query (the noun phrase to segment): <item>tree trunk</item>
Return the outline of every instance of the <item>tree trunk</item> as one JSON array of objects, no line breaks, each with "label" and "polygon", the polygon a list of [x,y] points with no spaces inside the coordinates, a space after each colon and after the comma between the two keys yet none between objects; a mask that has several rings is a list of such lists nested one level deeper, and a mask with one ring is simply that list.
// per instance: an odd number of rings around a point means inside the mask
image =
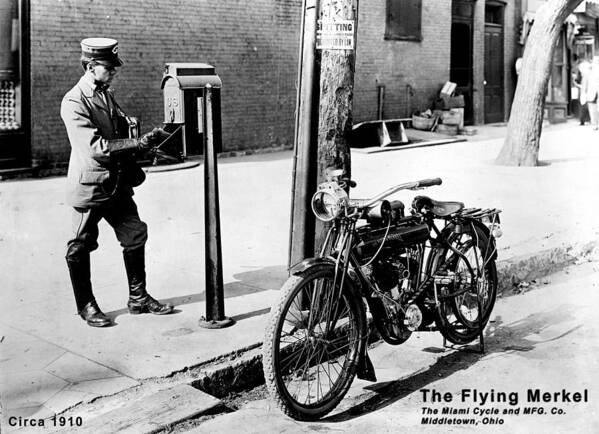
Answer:
[{"label": "tree trunk", "polygon": [[508,124],[507,135],[503,146],[496,160],[497,164],[516,166],[536,166],[538,162],[539,145],[543,119],[546,94],[551,71],[553,50],[560,34],[564,20],[583,0],[549,0],[537,10],[534,23],[527,41],[510,116]]},{"label": "tree trunk", "polygon": [[[326,168],[333,167],[340,169],[344,169],[346,176],[351,177],[351,161],[349,143],[353,120],[352,116],[355,61],[355,46],[354,49],[322,49],[320,53],[320,97],[318,127],[318,183],[323,181]],[[334,22],[340,20],[352,20],[354,24],[353,30],[355,39],[357,23],[357,0],[344,0],[340,1],[326,0],[321,0],[319,18],[323,22]]]},{"label": "tree trunk", "polygon": [[[353,35],[354,45],[353,49],[324,48],[320,52],[320,89],[318,129],[317,183],[325,181],[325,172],[327,168],[332,167],[344,170],[345,176],[351,177],[351,157],[349,139],[352,129],[353,119],[352,115],[355,63],[355,39],[357,34],[358,0],[320,0],[319,18],[324,24],[341,20],[353,20]],[[322,245],[328,226],[317,220],[315,250],[318,252]]]}]

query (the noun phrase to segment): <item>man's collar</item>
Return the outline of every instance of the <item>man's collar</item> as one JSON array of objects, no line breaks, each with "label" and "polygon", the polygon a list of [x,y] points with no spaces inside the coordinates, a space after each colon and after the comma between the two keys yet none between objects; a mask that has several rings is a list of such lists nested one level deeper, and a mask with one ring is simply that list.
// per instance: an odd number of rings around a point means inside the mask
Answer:
[{"label": "man's collar", "polygon": [[92,75],[86,72],[81,78],[79,82],[81,88],[85,96],[90,97],[97,91],[108,90],[109,85],[101,85],[95,81]]}]

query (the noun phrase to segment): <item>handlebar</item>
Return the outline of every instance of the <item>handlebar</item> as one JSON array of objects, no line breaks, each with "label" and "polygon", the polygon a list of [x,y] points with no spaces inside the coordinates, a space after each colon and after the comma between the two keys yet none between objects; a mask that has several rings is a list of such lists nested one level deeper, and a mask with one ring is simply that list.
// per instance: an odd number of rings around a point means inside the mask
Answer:
[{"label": "handlebar", "polygon": [[398,191],[408,189],[416,189],[428,187],[442,184],[442,178],[431,178],[433,179],[428,179],[400,184],[390,188],[384,191],[371,199],[361,200],[351,200],[350,203],[355,206],[359,208],[366,208],[371,206],[380,201],[386,197]]},{"label": "handlebar", "polygon": [[434,178],[430,179],[426,179],[418,181],[416,182],[419,184],[418,187],[428,187],[442,184],[442,179],[440,178]]}]

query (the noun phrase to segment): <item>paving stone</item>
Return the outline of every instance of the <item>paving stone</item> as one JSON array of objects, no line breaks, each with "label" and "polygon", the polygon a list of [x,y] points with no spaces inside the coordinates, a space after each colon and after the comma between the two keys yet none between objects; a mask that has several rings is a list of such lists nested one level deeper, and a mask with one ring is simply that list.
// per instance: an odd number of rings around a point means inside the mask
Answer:
[{"label": "paving stone", "polygon": [[30,372],[17,373],[13,375],[6,377],[1,389],[1,395],[2,407],[9,410],[14,408],[25,407],[30,407],[42,405],[49,399],[67,386],[67,382],[47,372],[41,371],[28,371]]},{"label": "paving stone", "polygon": [[[13,331],[5,340],[0,346],[0,384],[4,382],[3,378],[14,373],[35,370],[41,370],[65,353],[65,350],[57,346],[39,339]],[[19,339],[27,336],[27,339]]]},{"label": "paving stone", "polygon": [[70,428],[69,433],[121,433],[139,434],[155,432],[172,424],[181,421],[203,414],[220,405],[221,401],[188,385],[183,384],[156,392],[152,395],[103,414],[93,419],[85,421],[84,426],[76,429]]},{"label": "paving stone", "polygon": [[320,432],[317,430],[313,430],[305,423],[298,422],[284,415],[267,400],[261,400],[251,403],[251,406],[246,406],[236,412],[220,416],[214,419],[209,420],[203,423],[196,428],[189,431],[188,434],[227,434],[231,433],[260,434],[267,432],[286,434]]},{"label": "paving stone", "polygon": [[73,390],[68,388],[62,390],[45,402],[44,406],[56,413],[59,413],[82,402],[85,402],[97,396],[97,394]]},{"label": "paving stone", "polygon": [[83,357],[71,353],[67,353],[62,356],[46,367],[46,371],[71,383],[75,383],[92,380],[110,378],[122,376],[119,372],[101,365]]},{"label": "paving stone", "polygon": [[67,388],[68,390],[93,394],[96,396],[110,395],[129,388],[139,385],[140,383],[128,377],[122,376],[110,378],[94,380],[84,381],[72,384]]}]

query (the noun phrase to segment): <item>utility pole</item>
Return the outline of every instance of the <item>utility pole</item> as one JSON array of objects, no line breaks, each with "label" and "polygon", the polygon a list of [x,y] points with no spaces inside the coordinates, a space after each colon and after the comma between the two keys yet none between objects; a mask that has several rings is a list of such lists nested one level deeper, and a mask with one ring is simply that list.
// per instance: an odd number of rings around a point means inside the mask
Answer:
[{"label": "utility pole", "polygon": [[289,247],[288,266],[290,268],[307,257],[313,256],[314,250],[314,237],[315,219],[310,207],[311,197],[316,187],[316,130],[318,99],[318,80],[315,57],[316,51],[317,0],[303,0],[298,75],[298,81],[294,149],[294,163],[292,177],[292,196]]},{"label": "utility pole", "polygon": [[328,167],[342,168],[347,177],[351,177],[351,163],[349,141],[352,125],[352,112],[358,9],[358,0],[304,0],[302,7],[302,22],[296,115],[290,241],[288,262],[289,268],[307,257],[312,256],[320,250],[326,228],[322,222],[316,222],[309,203],[317,185],[325,179],[325,172]]},{"label": "utility pole", "polygon": [[[349,140],[353,124],[353,105],[355,60],[358,13],[358,0],[321,0],[320,4],[316,46],[320,63],[320,94],[318,116],[317,183],[324,182],[326,169],[330,167],[344,170],[344,176],[351,178],[351,157]],[[318,252],[323,244],[328,224],[317,220],[315,231],[315,248]]]}]

